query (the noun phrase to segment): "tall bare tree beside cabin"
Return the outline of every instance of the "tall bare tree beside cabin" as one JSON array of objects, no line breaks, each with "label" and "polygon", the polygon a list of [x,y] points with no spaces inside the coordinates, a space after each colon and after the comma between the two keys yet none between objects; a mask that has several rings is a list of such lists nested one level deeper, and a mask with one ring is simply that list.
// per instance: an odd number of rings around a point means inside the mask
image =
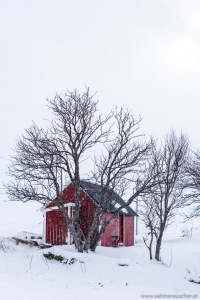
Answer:
[{"label": "tall bare tree beside cabin", "polygon": [[[102,191],[100,205],[96,210],[94,219],[87,236],[85,246],[90,245],[90,249],[94,251],[107,227],[118,215],[118,214],[124,210],[140,195],[147,195],[149,191],[155,184],[155,174],[151,164],[149,164],[149,159],[152,143],[142,141],[142,136],[139,132],[139,125],[142,119],[136,120],[134,118],[130,111],[122,109],[118,110],[115,110],[112,114],[116,128],[112,128],[116,133],[112,139],[112,141],[104,145],[102,155],[95,159],[95,164],[93,174],[93,180],[100,185]],[[114,191],[121,197],[125,197],[127,190],[131,191],[131,195],[123,205],[119,205],[118,199],[114,199],[112,190]],[[115,211],[111,217],[106,217],[107,203],[108,200],[115,207]]]},{"label": "tall bare tree beside cabin", "polygon": [[190,206],[190,209],[186,215],[185,213],[186,219],[196,218],[200,217],[200,150],[196,150],[192,155],[186,167],[186,187],[188,187],[188,189],[184,199],[187,205]]},{"label": "tall bare tree beside cabin", "polygon": [[[57,94],[53,100],[48,100],[48,104],[54,116],[53,120],[51,121],[47,130],[40,128],[34,124],[29,128],[18,142],[16,146],[15,153],[12,164],[9,168],[9,173],[12,179],[7,186],[7,192],[11,200],[19,200],[24,202],[31,201],[37,201],[46,206],[53,201],[63,215],[70,231],[74,238],[75,244],[79,252],[83,252],[83,238],[79,220],[80,208],[80,201],[79,197],[80,187],[80,162],[87,150],[93,147],[97,144],[106,142],[110,131],[108,124],[107,129],[103,128],[110,118],[109,115],[103,119],[97,108],[97,101],[94,100],[94,96],[87,87],[81,95],[77,90],[61,95]],[[73,219],[69,218],[64,205],[65,201],[63,197],[64,179],[73,183],[75,191],[75,205]],[[57,197],[56,201],[53,200]]]},{"label": "tall bare tree beside cabin", "polygon": [[147,197],[142,198],[142,200],[140,202],[139,216],[141,221],[143,222],[147,230],[147,231],[145,235],[143,235],[143,239],[144,243],[148,249],[149,251],[149,257],[151,261],[153,258],[152,248],[153,244],[154,237],[156,236],[156,231],[158,227],[159,222],[159,218],[157,217],[156,206],[155,204],[153,195],[150,193],[149,194]]},{"label": "tall bare tree beside cabin", "polygon": [[[159,261],[160,259],[160,254],[163,236],[165,229],[172,223],[177,211],[177,209],[185,205],[183,197],[183,193],[185,188],[184,182],[185,176],[185,167],[188,160],[189,143],[186,135],[182,134],[178,135],[175,131],[171,130],[164,138],[163,142],[160,145],[157,141],[152,148],[152,162],[155,166],[154,169],[157,183],[151,190],[148,196],[142,198],[143,205],[146,207],[142,217],[146,220],[146,225],[150,232],[156,239],[155,259]],[[151,241],[149,245],[151,247]]]},{"label": "tall bare tree beside cabin", "polygon": [[[7,185],[7,192],[11,200],[26,201],[36,201],[41,203],[45,206],[53,202],[62,214],[73,237],[79,253],[90,249],[94,251],[104,231],[116,215],[131,203],[139,194],[146,194],[153,181],[152,173],[148,168],[146,161],[151,145],[141,141],[141,136],[138,132],[141,119],[136,121],[130,112],[123,109],[117,109],[103,118],[98,110],[96,101],[88,88],[81,95],[77,89],[62,95],[57,94],[53,100],[48,100],[48,105],[53,113],[54,117],[52,121],[48,123],[48,129],[39,128],[35,123],[26,130],[22,138],[18,140],[9,170],[11,180]],[[89,149],[95,149],[97,144],[102,145],[102,155],[96,158],[94,164],[91,169],[95,170],[90,177],[102,186],[102,193],[101,204],[96,211],[94,220],[88,235],[84,237],[79,220],[81,201],[79,196],[80,190],[80,180],[83,173],[81,161],[88,158]],[[115,201],[112,197],[108,198],[112,189],[124,196],[127,189],[135,186],[134,193],[123,207],[119,206],[110,221],[103,219],[105,211],[105,201]],[[74,213],[72,217],[68,216],[65,206],[65,200],[63,196],[64,180],[73,183],[75,191]],[[112,131],[108,124],[113,124]]]}]

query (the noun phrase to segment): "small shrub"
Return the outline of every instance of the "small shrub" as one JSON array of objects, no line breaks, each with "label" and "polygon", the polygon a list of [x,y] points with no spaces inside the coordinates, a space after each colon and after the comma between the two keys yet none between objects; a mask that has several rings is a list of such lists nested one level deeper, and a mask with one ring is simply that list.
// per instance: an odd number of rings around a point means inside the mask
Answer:
[{"label": "small shrub", "polygon": [[0,239],[0,250],[4,252],[4,253],[9,252],[13,252],[14,250],[14,249],[10,244],[10,242],[13,240],[9,238],[2,238],[4,239]]},{"label": "small shrub", "polygon": [[61,262],[59,263],[67,264],[71,265],[75,263],[78,260],[75,258],[67,259],[60,255],[54,255],[53,253],[49,252],[45,254],[43,254],[46,259],[51,260],[55,260]]},{"label": "small shrub", "polygon": [[199,280],[193,279],[189,279],[188,281],[193,283],[200,284],[200,278]]}]

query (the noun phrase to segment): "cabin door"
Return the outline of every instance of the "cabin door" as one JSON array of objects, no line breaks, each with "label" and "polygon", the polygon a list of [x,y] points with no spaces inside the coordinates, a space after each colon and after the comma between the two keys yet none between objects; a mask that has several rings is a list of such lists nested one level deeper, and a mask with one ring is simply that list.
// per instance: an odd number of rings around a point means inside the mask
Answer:
[{"label": "cabin door", "polygon": [[123,214],[119,214],[119,243],[122,244],[123,244],[124,240],[124,221],[123,223],[124,219],[123,217],[125,216]]}]

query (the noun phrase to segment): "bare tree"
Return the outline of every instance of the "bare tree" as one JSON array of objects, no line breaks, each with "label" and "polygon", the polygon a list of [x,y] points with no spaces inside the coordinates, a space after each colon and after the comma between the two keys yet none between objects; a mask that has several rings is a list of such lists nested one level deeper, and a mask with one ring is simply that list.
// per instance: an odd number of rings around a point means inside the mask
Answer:
[{"label": "bare tree", "polygon": [[147,231],[146,235],[143,236],[143,239],[144,243],[148,249],[149,251],[149,255],[151,261],[153,257],[152,250],[153,242],[154,238],[156,235],[156,231],[158,227],[159,221],[158,217],[157,217],[155,201],[153,195],[148,196],[150,197],[143,197],[140,203],[140,207],[139,214],[141,221],[145,224]]},{"label": "bare tree", "polygon": [[[142,136],[138,132],[141,119],[135,120],[131,113],[121,108],[120,110],[115,110],[112,114],[116,122],[115,123],[117,128],[116,135],[109,144],[104,146],[104,150],[101,156],[95,160],[95,170],[93,173],[93,178],[101,187],[101,198],[99,206],[95,212],[95,216],[91,225],[86,241],[86,249],[90,244],[90,249],[94,251],[107,227],[119,213],[126,209],[139,195],[146,195],[155,184],[155,173],[149,162],[148,158],[150,154],[152,143],[150,142],[142,142],[141,138]],[[117,195],[123,197],[128,188],[132,191],[131,197],[123,204],[119,203]],[[107,202],[109,202],[116,208],[112,216],[106,216],[107,206],[108,208]],[[113,191],[117,192],[116,197]]]},{"label": "bare tree", "polygon": [[[54,115],[53,119],[49,124],[49,129],[45,130],[40,128],[35,124],[31,126],[17,143],[12,163],[9,168],[9,173],[12,179],[7,185],[7,192],[11,200],[28,201],[37,201],[46,206],[53,202],[62,214],[73,237],[77,248],[79,252],[90,249],[94,251],[105,230],[116,216],[140,195],[146,195],[148,191],[154,184],[155,174],[148,162],[148,158],[151,148],[151,143],[142,142],[142,135],[138,133],[140,120],[135,120],[131,113],[122,109],[117,109],[104,118],[99,113],[96,102],[88,87],[82,95],[76,90],[62,95],[58,95],[52,100],[48,100],[48,104]],[[81,201],[80,196],[80,183],[82,172],[81,163],[87,156],[89,150],[94,148],[100,142],[102,146],[102,155],[94,160],[94,170],[90,178],[101,185],[102,191],[100,204],[97,208],[88,235],[84,235],[81,229],[80,218]],[[73,184],[75,204],[73,217],[68,217],[63,192],[65,179]],[[113,206],[118,203],[117,199],[113,198],[113,190],[123,196],[129,187],[134,192],[124,205],[119,205],[110,219],[106,219],[105,215],[110,202]],[[111,129],[108,124],[113,124]]]},{"label": "bare tree", "polygon": [[[30,201],[38,201],[46,206],[53,201],[63,215],[70,231],[74,238],[76,246],[79,252],[83,252],[83,238],[79,220],[80,208],[80,200],[79,196],[80,188],[80,162],[86,151],[98,143],[107,141],[107,139],[110,129],[103,129],[104,125],[110,120],[110,115],[103,120],[97,109],[97,101],[93,100],[94,96],[90,91],[88,87],[82,95],[76,90],[72,92],[68,92],[62,96],[58,95],[52,100],[48,100],[49,106],[53,112],[55,117],[51,122],[49,130],[40,129],[34,124],[30,127],[18,142],[15,151],[16,155],[13,158],[13,162],[9,169],[9,173],[13,180],[7,186],[7,192],[11,200]],[[65,202],[63,195],[63,178],[73,183],[75,191],[75,203],[74,216],[70,219],[64,206]]]},{"label": "bare tree", "polygon": [[[183,193],[185,186],[184,184],[185,168],[188,158],[188,138],[181,133],[179,137],[173,130],[170,133],[166,135],[163,143],[159,146],[155,142],[155,146],[152,149],[152,161],[155,166],[155,174],[157,178],[157,184],[152,188],[147,198],[143,198],[143,203],[146,207],[146,220],[147,226],[156,238],[156,244],[155,259],[159,261],[160,259],[160,253],[163,235],[165,230],[173,220],[178,208],[184,206]],[[150,211],[150,222],[148,221],[149,215]],[[149,201],[149,196],[152,199]]]},{"label": "bare tree", "polygon": [[185,195],[184,199],[187,205],[188,205],[192,208],[191,209],[189,213],[185,215],[186,219],[188,219],[195,218],[200,216],[200,150],[195,151],[197,152],[193,152],[193,154],[191,158],[186,167],[186,186],[188,189],[186,194]]}]

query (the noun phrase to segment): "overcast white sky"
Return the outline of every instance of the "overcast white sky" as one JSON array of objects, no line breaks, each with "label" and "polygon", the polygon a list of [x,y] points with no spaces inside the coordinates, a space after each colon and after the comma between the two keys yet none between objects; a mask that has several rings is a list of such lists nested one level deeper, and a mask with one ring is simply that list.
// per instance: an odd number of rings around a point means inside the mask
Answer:
[{"label": "overcast white sky", "polygon": [[[61,93],[75,88],[84,89],[84,84],[90,86],[93,91],[98,91],[97,96],[100,101],[99,106],[101,110],[107,111],[117,105],[129,106],[136,116],[141,115],[143,119],[141,126],[143,132],[149,135],[160,136],[171,128],[185,131],[190,137],[195,147],[200,147],[200,137],[199,132],[200,124],[199,113],[200,91],[200,0],[86,0],[0,0],[0,101],[1,105],[0,116],[0,157],[8,158],[15,143],[15,139],[23,133],[24,129],[30,125],[33,119],[36,123],[41,123],[43,118],[47,118],[49,113],[47,108],[45,99],[54,97],[56,92]],[[0,180],[4,180],[6,160],[0,158]],[[6,196],[2,194],[0,198],[4,200]]]}]

